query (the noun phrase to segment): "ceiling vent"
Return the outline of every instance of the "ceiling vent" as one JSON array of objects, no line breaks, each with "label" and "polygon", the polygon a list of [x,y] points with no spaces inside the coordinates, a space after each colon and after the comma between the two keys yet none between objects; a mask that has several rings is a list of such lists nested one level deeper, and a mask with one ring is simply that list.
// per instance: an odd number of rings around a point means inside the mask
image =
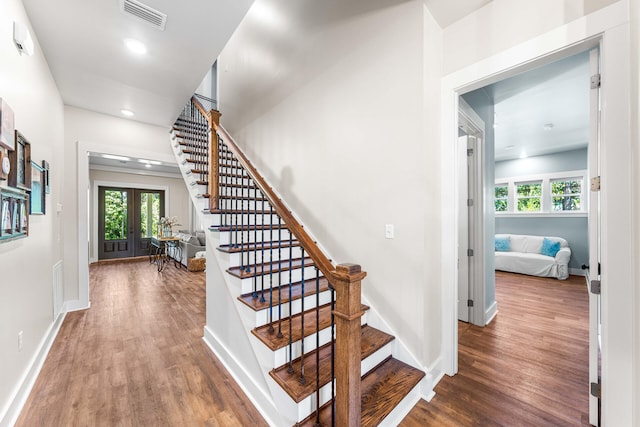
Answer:
[{"label": "ceiling vent", "polygon": [[135,17],[152,25],[162,31],[164,31],[166,23],[167,15],[152,8],[144,4],[134,0],[120,0],[120,9],[124,13]]}]

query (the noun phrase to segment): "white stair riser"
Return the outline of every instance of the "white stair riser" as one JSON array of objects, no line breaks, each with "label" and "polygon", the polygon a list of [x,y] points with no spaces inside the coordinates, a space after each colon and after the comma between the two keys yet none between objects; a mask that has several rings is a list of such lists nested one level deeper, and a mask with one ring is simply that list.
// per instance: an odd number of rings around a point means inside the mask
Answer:
[{"label": "white stair riser", "polygon": [[[267,287],[270,282],[277,286],[302,281],[302,268],[298,268],[296,269],[261,275],[254,277],[249,277],[241,279],[235,276],[230,280],[240,288],[242,294],[253,292],[254,286],[254,282],[257,283],[258,288],[260,288],[263,282]],[[316,276],[315,267],[309,266],[304,268],[304,280],[309,282],[314,281]]]},{"label": "white stair riser", "polygon": [[[302,299],[293,300],[290,307],[288,302],[281,305],[280,313],[277,305],[274,305],[271,311],[269,308],[255,312],[255,326],[258,327],[268,324],[270,320],[275,321],[279,319],[288,317],[290,312],[295,315],[302,312]],[[316,294],[304,297],[304,311],[316,308]],[[319,305],[321,306],[331,302],[331,296],[329,291],[320,292]],[[265,300],[269,302],[269,290],[265,288],[264,296]],[[285,287],[281,291],[283,296],[287,294],[287,287]],[[273,290],[274,295],[277,294],[277,289]],[[258,298],[260,298],[261,292],[258,293]],[[272,313],[270,317],[270,312]]]},{"label": "white stair riser", "polygon": [[[269,230],[269,225],[279,225],[277,214],[269,215],[267,211],[263,216],[261,212],[255,213],[254,212],[241,214],[236,212],[232,213],[219,214],[219,213],[210,214],[213,220],[212,224],[217,226],[218,225],[265,225],[265,232]],[[263,229],[257,229],[256,233],[262,233]],[[208,207],[208,199],[205,206],[202,206],[202,208]]]},{"label": "white stair riser", "polygon": [[232,267],[243,265],[244,266],[249,266],[252,271],[254,267],[254,263],[262,264],[264,262],[276,262],[280,259],[282,263],[288,263],[290,256],[294,259],[302,257],[302,248],[299,246],[295,246],[291,248],[287,247],[268,249],[245,252],[243,256],[241,253],[230,253],[228,258],[229,264]]},{"label": "white stair riser", "polygon": [[256,233],[252,230],[244,231],[227,231],[221,232],[214,230],[210,231],[219,233],[220,243],[222,245],[229,245],[232,241],[239,244],[242,240],[245,243],[264,242],[262,241],[269,242],[281,240],[289,241],[290,240],[296,240],[294,235],[293,237],[287,229],[274,229],[270,231],[264,230],[264,236],[261,229],[260,232]]}]

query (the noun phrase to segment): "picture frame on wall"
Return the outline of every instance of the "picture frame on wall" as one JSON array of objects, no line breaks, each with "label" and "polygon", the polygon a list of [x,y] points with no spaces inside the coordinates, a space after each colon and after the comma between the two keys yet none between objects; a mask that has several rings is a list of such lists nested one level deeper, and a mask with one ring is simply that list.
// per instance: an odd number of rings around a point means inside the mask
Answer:
[{"label": "picture frame on wall", "polygon": [[44,182],[45,192],[46,194],[50,194],[51,190],[50,189],[50,184],[49,177],[50,167],[49,163],[45,160],[43,160],[42,163],[42,167],[44,170]]},{"label": "picture frame on wall", "polygon": [[30,144],[22,134],[17,129],[15,132],[15,150],[9,153],[10,164],[9,181],[10,186],[28,191],[31,189],[31,148]]},{"label": "picture frame on wall", "polygon": [[28,207],[30,202],[28,193],[22,190],[6,187],[0,187],[0,243],[11,240],[28,236],[29,232],[29,222]]},{"label": "picture frame on wall", "polygon": [[4,98],[0,98],[0,146],[1,146],[11,151],[15,150],[15,142],[14,113],[10,106],[6,102]]},{"label": "picture frame on wall", "polygon": [[45,187],[45,172],[44,168],[34,161],[31,161],[31,182],[30,205],[29,214],[34,215],[44,215],[46,212],[46,195],[44,185]]}]

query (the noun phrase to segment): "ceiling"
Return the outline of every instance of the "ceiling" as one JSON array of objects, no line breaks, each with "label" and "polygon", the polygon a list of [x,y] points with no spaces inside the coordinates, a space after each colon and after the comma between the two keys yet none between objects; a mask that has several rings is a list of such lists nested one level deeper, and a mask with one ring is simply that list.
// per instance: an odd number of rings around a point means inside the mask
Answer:
[{"label": "ceiling", "polygon": [[587,147],[589,134],[589,110],[590,78],[589,51],[578,54],[506,79],[481,89],[494,101],[494,140],[496,161],[543,155]]},{"label": "ceiling", "polygon": [[[141,0],[145,5],[167,15],[165,30],[161,30],[147,22],[121,11],[120,0],[89,1],[85,0],[22,0],[28,15],[65,104],[120,117],[122,108],[135,112],[132,119],[147,123],[168,127],[173,123],[180,110],[204,77],[254,0]],[[135,55],[126,48],[124,42],[126,38],[136,39],[146,45],[147,54]]]}]

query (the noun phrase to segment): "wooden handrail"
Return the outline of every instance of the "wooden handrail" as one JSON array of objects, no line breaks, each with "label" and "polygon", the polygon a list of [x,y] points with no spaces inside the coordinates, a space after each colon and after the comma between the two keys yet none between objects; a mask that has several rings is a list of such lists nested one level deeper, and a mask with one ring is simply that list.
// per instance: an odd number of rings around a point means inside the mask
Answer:
[{"label": "wooden handrail", "polygon": [[334,266],[331,262],[318,246],[316,241],[307,233],[291,212],[259,173],[231,137],[222,126],[216,125],[217,131],[223,138],[227,146],[237,159],[262,193],[268,200],[273,207],[275,211],[282,219],[290,231],[297,239],[318,268],[331,284],[331,274],[334,270]]}]

